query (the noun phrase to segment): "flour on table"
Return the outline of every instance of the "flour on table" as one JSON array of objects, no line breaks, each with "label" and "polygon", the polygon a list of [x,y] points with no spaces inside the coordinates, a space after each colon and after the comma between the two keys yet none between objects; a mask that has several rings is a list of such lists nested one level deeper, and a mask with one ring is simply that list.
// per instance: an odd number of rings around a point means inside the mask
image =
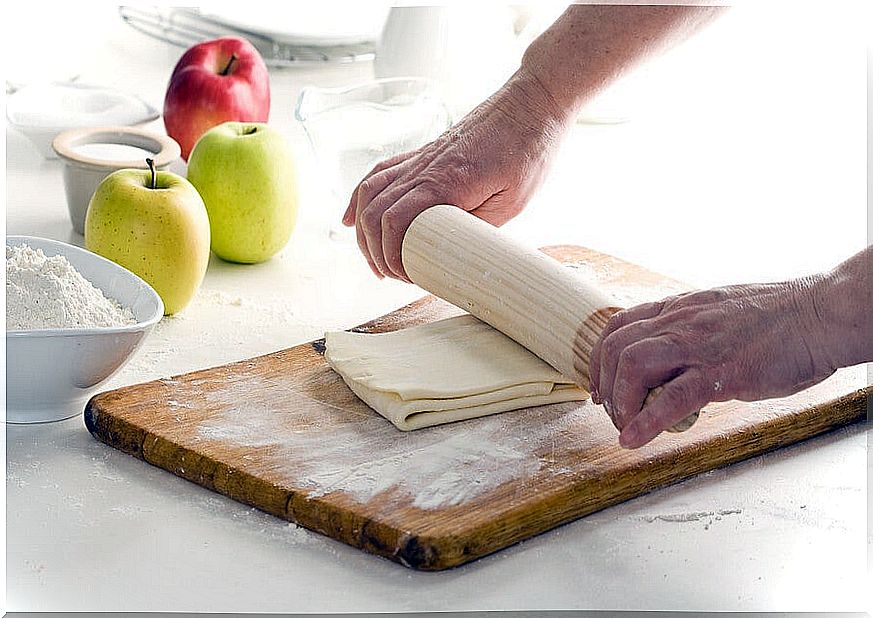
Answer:
[{"label": "flour on table", "polygon": [[63,255],[47,257],[41,249],[34,249],[28,245],[6,246],[6,299],[7,303],[6,324],[7,331],[46,329],[114,327],[134,324],[136,320],[130,308],[123,308],[115,301],[108,298],[79,273]]},{"label": "flour on table", "polygon": [[310,411],[304,406],[279,406],[256,397],[242,400],[240,394],[288,389],[290,394],[303,395],[292,382],[283,383],[284,375],[268,379],[237,378],[242,390],[235,388],[234,377],[227,376],[215,390],[191,383],[180,384],[179,399],[203,395],[207,407],[218,411],[197,423],[196,440],[251,454],[247,468],[255,476],[266,473],[281,485],[305,491],[308,500],[339,493],[364,504],[381,495],[393,495],[400,503],[424,510],[440,509],[467,504],[509,482],[516,481],[519,492],[532,493],[539,491],[538,478],[572,473],[561,464],[562,456],[554,451],[561,435],[572,435],[573,449],[585,450],[599,444],[598,431],[591,429],[600,417],[591,402],[571,402],[471,419],[461,425],[441,425],[416,431],[398,431],[377,414],[346,416],[348,411],[338,408],[334,416],[329,409],[320,423],[308,425]]}]

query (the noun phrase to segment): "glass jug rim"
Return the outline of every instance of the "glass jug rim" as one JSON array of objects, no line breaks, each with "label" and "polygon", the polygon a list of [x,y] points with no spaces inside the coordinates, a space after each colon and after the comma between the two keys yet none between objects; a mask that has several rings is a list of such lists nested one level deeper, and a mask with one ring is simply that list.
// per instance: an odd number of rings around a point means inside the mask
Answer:
[{"label": "glass jug rim", "polygon": [[[439,98],[437,81],[426,77],[414,76],[404,77],[397,77],[383,78],[347,85],[328,87],[313,85],[304,86],[299,94],[294,114],[296,120],[304,123],[316,116],[360,99],[349,100],[349,95],[403,83],[419,87],[413,94],[419,96],[431,94],[435,98]],[[321,106],[316,110],[312,109],[316,101],[321,102],[333,99],[335,103]],[[372,105],[389,108],[393,105],[376,101],[369,101]]]}]

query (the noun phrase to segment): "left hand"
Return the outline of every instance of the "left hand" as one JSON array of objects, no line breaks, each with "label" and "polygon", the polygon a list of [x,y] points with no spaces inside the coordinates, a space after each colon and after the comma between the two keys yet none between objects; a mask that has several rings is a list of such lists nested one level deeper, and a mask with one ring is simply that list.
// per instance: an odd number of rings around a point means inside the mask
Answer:
[{"label": "left hand", "polygon": [[377,165],[355,188],[342,221],[347,226],[355,225],[359,247],[374,273],[380,278],[386,276],[409,281],[402,263],[402,244],[407,230],[416,216],[426,209],[439,204],[453,204],[494,225],[502,225],[522,210],[540,183],[572,118],[570,111],[557,108],[537,77],[520,68],[504,86],[437,139],[411,152],[400,154]]},{"label": "left hand", "polygon": [[[789,395],[824,379],[836,370],[817,339],[823,330],[818,322],[809,281],[796,281],[764,285],[739,285],[684,294],[637,306],[613,315],[592,351],[589,366],[592,395],[595,402],[606,404],[624,447],[634,448],[644,445],[664,430],[711,402],[738,399],[748,401]],[[647,406],[642,405],[649,389],[664,385],[663,391]]]}]

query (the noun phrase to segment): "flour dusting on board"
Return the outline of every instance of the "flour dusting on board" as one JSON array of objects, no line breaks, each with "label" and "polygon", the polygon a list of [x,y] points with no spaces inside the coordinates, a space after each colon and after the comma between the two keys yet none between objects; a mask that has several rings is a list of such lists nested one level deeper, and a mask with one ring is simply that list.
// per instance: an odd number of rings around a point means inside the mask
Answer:
[{"label": "flour dusting on board", "polygon": [[[248,469],[288,488],[303,492],[311,499],[337,494],[365,504],[380,496],[387,508],[405,504],[427,510],[464,505],[497,490],[515,492],[508,498],[520,501],[541,490],[543,478],[565,478],[585,472],[584,462],[571,470],[566,467],[567,448],[583,450],[595,446],[597,432],[609,423],[600,409],[589,402],[577,402],[511,412],[409,432],[401,432],[376,413],[362,408],[352,412],[312,398],[338,378],[328,370],[313,376],[310,388],[291,377],[225,374],[208,385],[193,380],[189,386],[205,396],[208,409],[216,411],[196,425],[196,438],[240,451]],[[611,285],[609,289],[627,305],[662,297],[665,290],[631,285]],[[600,266],[574,265],[580,275],[598,281],[610,279]],[[305,406],[290,404],[303,398],[318,401],[318,416],[308,418]],[[176,393],[174,401],[185,401],[185,393]],[[187,410],[173,407],[183,418]]]},{"label": "flour dusting on board", "polygon": [[[271,472],[277,473],[275,462],[282,462],[289,486],[299,485],[303,478],[311,499],[339,491],[363,503],[379,495],[404,494],[412,498],[412,506],[423,509],[433,509],[463,504],[512,480],[519,481],[526,492],[537,492],[535,477],[546,467],[551,475],[567,473],[549,457],[549,447],[561,431],[578,431],[586,426],[584,416],[595,411],[591,405],[574,403],[503,414],[411,432],[400,432],[379,415],[357,417],[352,421],[288,433],[289,417],[299,413],[285,409],[268,410],[258,402],[239,403],[230,384],[228,390],[210,393],[207,397],[224,406],[224,410],[200,423],[197,432],[200,439],[254,449],[270,449]],[[263,388],[289,387],[263,379]],[[579,436],[580,447],[587,440]]]},{"label": "flour dusting on board", "polygon": [[[311,472],[308,478],[315,489],[309,497],[317,497],[336,491],[346,492],[364,501],[396,486],[406,490],[413,498],[413,506],[424,509],[462,504],[474,496],[491,490],[510,480],[532,475],[540,468],[538,462],[519,450],[498,443],[499,437],[490,432],[485,435],[478,431],[470,435],[440,436],[439,440],[418,445],[406,445],[390,448],[385,456],[340,468],[328,458],[325,463]],[[350,442],[341,439],[342,447],[331,454],[347,456]],[[378,424],[384,425],[385,421],[378,419]]]}]

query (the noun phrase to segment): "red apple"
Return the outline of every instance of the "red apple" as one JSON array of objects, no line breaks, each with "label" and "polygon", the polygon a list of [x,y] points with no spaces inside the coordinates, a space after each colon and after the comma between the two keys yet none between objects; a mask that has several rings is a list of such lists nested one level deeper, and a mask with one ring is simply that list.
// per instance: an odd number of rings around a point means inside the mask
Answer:
[{"label": "red apple", "polygon": [[165,99],[163,116],[167,133],[180,144],[183,158],[187,161],[190,152],[201,135],[211,128],[227,121],[267,122],[270,105],[270,91],[268,70],[258,50],[247,40],[237,37],[224,37],[198,44],[187,50],[177,63],[171,75]]}]

